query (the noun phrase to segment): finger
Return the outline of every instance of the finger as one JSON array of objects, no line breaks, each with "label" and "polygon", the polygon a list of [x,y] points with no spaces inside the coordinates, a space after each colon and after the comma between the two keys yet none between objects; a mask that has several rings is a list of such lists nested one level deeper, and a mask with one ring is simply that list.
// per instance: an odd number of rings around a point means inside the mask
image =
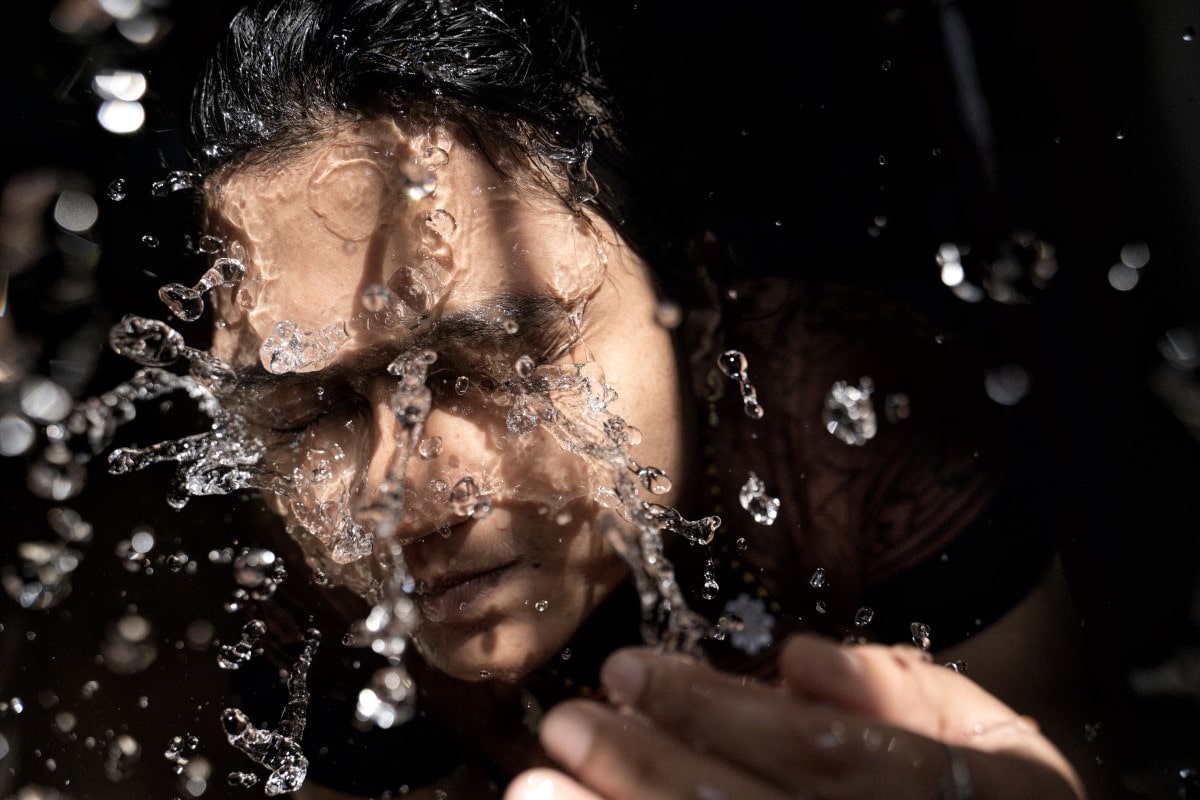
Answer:
[{"label": "finger", "polygon": [[792,792],[803,788],[818,796],[857,797],[855,786],[874,798],[880,787],[898,780],[903,788],[894,788],[890,797],[901,798],[913,785],[928,794],[940,779],[943,745],[873,716],[809,703],[776,687],[724,674],[682,657],[658,654],[640,648],[615,652],[603,666],[601,676],[613,701],[628,705],[693,748],[736,764],[770,785]]},{"label": "finger", "polygon": [[715,671],[683,656],[656,653],[638,647],[617,651],[602,666],[601,679],[614,703],[629,706],[695,749],[716,755],[761,776],[770,776],[771,783],[786,783],[817,766],[804,757],[805,752],[822,747],[817,743],[828,735],[827,719],[815,717],[777,688]]},{"label": "finger", "polygon": [[503,800],[604,800],[600,796],[593,793],[565,774],[556,770],[540,768],[523,772],[514,778],[505,792]]},{"label": "finger", "polygon": [[553,708],[543,720],[539,736],[547,752],[590,789],[609,800],[783,800],[786,795],[760,779],[723,760],[695,749],[631,714],[618,712],[594,702],[570,701]]},{"label": "finger", "polygon": [[910,646],[844,645],[811,635],[797,635],[789,638],[781,651],[779,665],[784,684],[791,693],[804,700],[872,716],[932,738],[958,743],[976,727],[993,725],[1013,719],[1017,713],[964,676],[930,662],[921,650]]}]

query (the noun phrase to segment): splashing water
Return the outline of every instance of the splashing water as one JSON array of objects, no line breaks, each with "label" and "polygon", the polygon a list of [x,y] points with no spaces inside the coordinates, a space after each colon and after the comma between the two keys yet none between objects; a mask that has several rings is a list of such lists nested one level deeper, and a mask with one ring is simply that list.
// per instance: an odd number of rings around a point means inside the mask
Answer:
[{"label": "splashing water", "polygon": [[233,370],[208,353],[187,346],[181,334],[163,322],[144,318],[134,315],[127,315],[109,331],[109,345],[118,354],[147,367],[167,367],[185,357],[190,363],[190,373],[198,381],[218,396],[228,395],[236,386],[236,376]]},{"label": "splashing water", "polygon": [[404,514],[403,481],[411,455],[421,439],[424,425],[432,406],[432,394],[426,383],[429,367],[436,362],[437,354],[429,350],[404,352],[389,364],[388,372],[398,379],[389,404],[396,417],[395,448],[377,501],[364,512],[373,522],[376,540],[387,543],[392,572],[382,588],[381,597],[366,617],[354,626],[355,639],[365,640],[373,651],[388,658],[389,665],[376,671],[367,687],[360,692],[356,708],[357,721],[387,727],[410,720],[415,712],[416,695],[411,677],[401,660],[420,621],[420,614],[410,595],[416,585],[406,568],[401,546],[394,533]]},{"label": "splashing water", "polygon": [[577,144],[569,150],[553,150],[545,146],[539,146],[539,154],[552,161],[565,165],[571,197],[576,205],[593,201],[599,193],[599,184],[591,173],[588,164],[595,148],[592,140],[599,122],[594,116],[590,116],[585,120],[583,132]]},{"label": "splashing water", "polygon": [[756,388],[751,384],[748,375],[748,362],[744,354],[736,350],[730,350],[721,354],[717,360],[718,366],[727,377],[738,383],[742,398],[744,413],[752,419],[761,419],[764,413],[761,405],[758,400]]},{"label": "splashing water", "polygon": [[[360,723],[386,727],[404,722],[414,714],[416,694],[402,660],[422,616],[411,596],[415,588],[395,532],[405,512],[404,477],[433,403],[427,375],[437,356],[430,349],[403,352],[387,368],[396,381],[389,404],[395,419],[393,455],[372,505],[354,511],[349,486],[338,496],[313,504],[302,492],[328,479],[329,468],[282,475],[262,465],[266,447],[236,410],[222,406],[224,384],[197,375],[178,376],[162,368],[182,359],[227,370],[233,387],[233,373],[210,356],[206,362],[167,324],[130,316],[109,337],[116,351],[150,368],[116,394],[121,419],[133,417],[133,402],[182,388],[213,422],[209,431],[143,448],[120,448],[109,454],[110,471],[120,474],[168,460],[180,465],[170,503],[180,508],[191,495],[222,494],[245,488],[264,489],[288,501],[294,523],[289,532],[315,534],[336,563],[348,564],[374,553],[369,569],[382,571],[382,580],[371,584],[368,595],[374,605],[366,617],[353,625],[352,639],[389,660],[360,693],[355,715]],[[671,649],[695,653],[699,640],[711,634],[712,625],[689,609],[663,549],[662,534],[676,534],[702,546],[710,542],[721,521],[713,516],[690,522],[672,508],[642,501],[640,491],[659,494],[670,490],[669,478],[658,468],[638,465],[627,452],[640,441],[641,434],[607,409],[617,396],[595,363],[541,366],[527,357],[517,359],[494,393],[509,400],[508,427],[514,433],[543,427],[560,447],[584,459],[597,485],[612,499],[597,528],[631,569],[643,608],[643,638]],[[267,791],[303,780],[298,744],[283,723],[275,733],[254,728],[236,708],[225,713],[229,741],[274,770]],[[262,347],[263,362],[271,372],[310,371],[328,364],[346,330],[341,325],[321,343],[284,320]],[[467,476],[445,490],[445,499],[460,515],[478,518],[490,511],[490,501],[475,479]],[[243,641],[221,651],[222,667],[236,668],[253,654],[254,641]],[[762,414],[743,361],[736,371],[748,415]],[[120,419],[102,413],[93,426],[96,444],[107,443]],[[419,451],[421,458],[437,458],[438,447],[432,443]]]},{"label": "splashing water", "polygon": [[245,277],[246,267],[240,260],[232,258],[219,258],[194,286],[190,287],[177,283],[166,284],[159,289],[158,296],[176,317],[185,321],[194,321],[200,318],[205,308],[203,298],[205,293],[218,286],[233,287]]},{"label": "splashing water", "polygon": [[243,626],[240,640],[235,644],[222,646],[218,655],[218,665],[224,670],[236,670],[246,663],[255,655],[260,652],[256,645],[261,638],[266,634],[267,628],[264,622],[260,620],[251,620]]},{"label": "splashing water", "polygon": [[1032,302],[1035,294],[1045,289],[1058,270],[1055,248],[1030,231],[1018,230],[995,244],[986,255],[981,248],[949,242],[941,244],[935,257],[942,282],[961,300],[974,303],[989,299],[1006,305],[1023,305]]},{"label": "splashing water", "polygon": [[641,434],[607,409],[617,394],[604,380],[598,365],[593,362],[566,366],[541,366],[526,379],[516,374],[506,390],[525,399],[525,405],[563,449],[581,456],[597,476],[599,487],[605,489],[615,513],[602,516],[597,529],[630,568],[639,594],[643,613],[643,638],[672,650],[695,653],[699,641],[710,633],[711,625],[688,607],[669,561],[663,551],[663,533],[673,533],[700,545],[710,543],[721,519],[712,515],[693,522],[685,519],[675,509],[641,500],[639,489],[638,468],[628,454],[628,446],[639,441]]},{"label": "splashing water", "polygon": [[913,645],[924,651],[929,651],[931,647],[931,629],[928,624],[917,622],[910,623],[910,634]]},{"label": "splashing water", "polygon": [[757,476],[754,472],[750,472],[748,478],[739,491],[739,502],[743,509],[749,512],[754,521],[760,525],[769,526],[773,525],[777,518],[780,506],[780,499],[766,494],[764,481]]},{"label": "splashing water", "polygon": [[305,635],[303,652],[289,674],[287,681],[289,697],[275,730],[261,729],[252,724],[246,714],[237,708],[228,708],[221,714],[228,742],[253,760],[271,771],[264,786],[264,793],[269,797],[296,791],[302,786],[307,775],[308,760],[303,754],[300,743],[305,728],[309,695],[307,687],[307,672],[321,638],[319,631],[310,628]]},{"label": "splashing water", "polygon": [[180,736],[173,737],[168,744],[164,752],[164,758],[169,761],[175,774],[182,774],[191,759],[196,753],[199,747],[199,738],[188,733]]},{"label": "splashing water", "polygon": [[827,430],[847,444],[857,446],[865,445],[868,441],[874,438],[878,430],[878,421],[871,398],[874,388],[873,381],[868,377],[862,377],[857,387],[844,381],[835,382],[827,395],[823,415],[823,421]]},{"label": "splashing water", "polygon": [[284,320],[276,323],[270,336],[265,338],[260,347],[260,358],[265,369],[274,374],[304,373],[320,370],[329,365],[340,348],[348,339],[344,324],[333,323],[316,332],[303,331],[292,321]]}]

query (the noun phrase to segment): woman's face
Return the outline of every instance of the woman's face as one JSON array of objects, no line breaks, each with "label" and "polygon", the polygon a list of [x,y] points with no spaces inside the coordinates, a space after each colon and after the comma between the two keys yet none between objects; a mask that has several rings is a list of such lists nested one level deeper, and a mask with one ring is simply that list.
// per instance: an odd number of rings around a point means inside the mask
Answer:
[{"label": "woman's face", "polygon": [[[609,468],[568,450],[609,383],[619,395],[606,408],[645,434],[629,456],[677,477],[681,469],[681,398],[670,334],[655,323],[656,297],[645,266],[603,221],[570,210],[523,166],[515,179],[502,175],[468,145],[439,129],[414,137],[383,121],[339,129],[279,165],[238,169],[214,181],[207,196],[211,229],[247,267],[242,283],[218,296],[214,353],[239,372],[239,388],[230,402],[267,446],[265,462],[279,488],[269,499],[315,562],[334,579],[386,551],[388,543],[371,542],[371,509],[388,486],[402,486],[404,514],[394,535],[416,584],[422,619],[416,642],[431,664],[458,678],[517,678],[558,653],[583,620],[625,576],[625,567],[597,530],[605,510],[595,499]],[[399,421],[392,402],[400,380],[386,368],[397,356],[428,348],[438,356],[426,369],[433,407],[420,430]],[[580,375],[580,363],[594,393],[557,396],[532,392],[537,376]],[[355,522],[365,525],[367,537],[348,536]],[[672,504],[674,491],[653,500]]]}]

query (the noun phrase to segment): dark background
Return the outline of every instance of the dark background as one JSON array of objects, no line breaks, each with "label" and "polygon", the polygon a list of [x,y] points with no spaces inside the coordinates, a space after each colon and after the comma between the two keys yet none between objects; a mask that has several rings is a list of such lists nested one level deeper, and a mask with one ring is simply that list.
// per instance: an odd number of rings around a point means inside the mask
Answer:
[{"label": "dark background", "polygon": [[[1061,535],[1100,694],[1095,729],[1131,797],[1180,797],[1179,769],[1200,769],[1200,614],[1196,611],[1200,402],[1153,388],[1166,365],[1157,345],[1167,329],[1200,326],[1200,41],[1192,41],[1200,12],[1193,2],[961,2],[994,139],[998,181],[988,182],[960,116],[937,3],[780,3],[650,1],[596,4],[593,48],[626,102],[635,147],[653,155],[651,173],[659,212],[676,221],[712,225],[752,269],[869,285],[902,297],[950,329],[980,338],[995,363],[1021,362],[1034,378],[1026,404],[1040,423],[1039,455],[1061,472],[1071,515]],[[194,732],[214,767],[206,797],[247,796],[223,784],[226,771],[251,767],[222,742],[217,718],[225,700],[213,648],[177,647],[190,620],[209,618],[223,642],[235,638],[242,619],[219,608],[233,587],[228,568],[208,563],[208,549],[252,540],[253,507],[201,498],[181,514],[165,506],[168,469],[114,479],[95,468],[87,490],[70,502],[96,529],[67,601],[45,612],[22,611],[4,595],[0,699],[21,697],[25,711],[0,714],[9,752],[0,759],[0,795],[30,783],[54,787],[80,798],[186,796],[160,755],[171,735]],[[192,77],[232,3],[176,1],[156,8],[166,32],[150,46],[134,46],[107,24],[71,36],[48,25],[49,3],[19,3],[7,8],[0,85],[8,152],[0,160],[0,180],[50,165],[89,180],[100,205],[100,223],[84,237],[102,246],[93,292],[70,303],[56,293],[66,246],[44,214],[46,252],[35,269],[9,278],[9,316],[18,331],[42,343],[37,370],[49,371],[77,331],[102,331],[127,310],[163,318],[155,293],[161,283],[196,274],[189,191],[157,199],[148,188],[171,170],[189,168],[180,122]],[[933,255],[943,240],[984,244],[1026,226],[1056,246],[1060,272],[1030,307],[963,303],[941,285]],[[90,76],[104,67],[139,69],[148,75],[147,124],[134,136],[110,135],[97,124]],[[28,457],[0,459],[0,524],[7,558],[18,540],[51,538],[44,516],[55,504],[24,491]],[[132,608],[151,619],[160,655],[148,671],[115,676],[96,660],[106,623]],[[156,528],[159,554],[184,550],[200,562],[197,574],[127,572],[112,552],[137,521]],[[1152,256],[1131,293],[1112,290],[1106,275],[1129,241],[1147,241]],[[143,753],[131,776],[114,783],[103,770],[109,741],[124,732],[139,739]],[[101,355],[73,388],[83,397],[128,376],[130,368],[86,335]],[[170,424],[151,415],[121,433],[120,442],[153,442]],[[78,717],[73,736],[53,730],[54,715],[67,709]],[[105,187],[119,177],[130,187],[125,201],[108,200]],[[1156,675],[1158,691],[1134,693],[1131,682]],[[183,328],[191,343],[203,343],[202,322]],[[1178,386],[1198,387],[1195,372],[1175,372]],[[100,683],[90,700],[80,694],[88,679]],[[13,401],[11,387],[0,385],[5,411]]]}]

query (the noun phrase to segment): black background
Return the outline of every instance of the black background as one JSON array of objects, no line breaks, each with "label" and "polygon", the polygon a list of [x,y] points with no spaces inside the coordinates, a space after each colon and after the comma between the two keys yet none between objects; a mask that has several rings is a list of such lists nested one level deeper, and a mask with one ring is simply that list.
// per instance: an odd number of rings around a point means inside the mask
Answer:
[{"label": "black background", "polygon": [[[1200,325],[1200,44],[1184,35],[1200,21],[1194,2],[962,2],[996,145],[1001,181],[989,190],[959,119],[936,4],[859,2],[786,4],[652,0],[596,5],[593,44],[629,114],[635,147],[653,155],[651,177],[660,211],[678,220],[714,226],[752,268],[871,285],[902,297],[948,327],[981,338],[997,363],[1020,361],[1034,378],[1028,402],[1042,422],[1044,457],[1065,471],[1072,516],[1062,541],[1103,699],[1095,717],[1131,796],[1174,798],[1179,768],[1200,768],[1200,678],[1189,693],[1141,698],[1128,691],[1128,676],[1178,659],[1200,645],[1196,604],[1200,453],[1195,436],[1152,389],[1151,377],[1164,365],[1156,343],[1170,327]],[[165,507],[166,471],[117,479],[95,471],[86,492],[70,503],[97,527],[69,600],[48,612],[21,611],[4,596],[0,697],[21,696],[27,710],[0,716],[12,752],[0,762],[0,793],[34,782],[87,798],[183,796],[160,753],[172,735],[194,732],[215,769],[207,797],[247,796],[223,785],[224,772],[251,766],[228,753],[217,723],[224,683],[211,650],[176,649],[188,620],[209,618],[227,642],[242,620],[219,609],[232,586],[227,569],[207,563],[207,549],[247,540],[252,508],[200,498],[183,514]],[[156,288],[198,271],[185,243],[192,193],[153,198],[148,187],[171,170],[189,168],[180,122],[192,77],[232,3],[178,1],[159,10],[170,30],[150,48],[131,45],[110,28],[79,36],[58,34],[46,21],[50,4],[20,3],[7,8],[0,94],[7,143],[0,179],[41,166],[67,167],[91,181],[102,212],[90,237],[104,246],[94,301],[72,308],[53,301],[54,247],[33,272],[11,278],[9,315],[19,329],[43,342],[42,369],[71,332],[93,323],[100,331],[127,310],[163,318]],[[962,303],[941,284],[933,257],[941,241],[984,242],[1015,227],[1028,227],[1056,246],[1061,271],[1031,307]],[[97,125],[90,76],[105,66],[140,69],[149,77],[146,127],[134,136],[111,135]],[[105,624],[133,605],[153,621],[161,655],[151,669],[134,676],[114,676],[94,661]],[[46,502],[24,491],[26,457],[0,460],[0,510],[6,551],[23,538],[46,538]],[[111,552],[135,520],[155,527],[162,552],[182,549],[201,561],[197,575],[126,573]],[[1125,242],[1146,240],[1152,255],[1134,292],[1113,291],[1105,277]],[[140,739],[144,753],[132,776],[118,785],[103,776],[105,741],[124,731]],[[80,393],[105,389],[131,370],[104,350]],[[121,434],[121,442],[155,440],[165,423],[146,418]],[[50,720],[63,709],[77,714],[76,742],[54,732]],[[124,177],[129,197],[118,203],[106,198],[105,186]],[[80,698],[80,686],[94,678],[102,688],[91,700]],[[203,344],[203,322],[183,328],[191,343]]]}]

